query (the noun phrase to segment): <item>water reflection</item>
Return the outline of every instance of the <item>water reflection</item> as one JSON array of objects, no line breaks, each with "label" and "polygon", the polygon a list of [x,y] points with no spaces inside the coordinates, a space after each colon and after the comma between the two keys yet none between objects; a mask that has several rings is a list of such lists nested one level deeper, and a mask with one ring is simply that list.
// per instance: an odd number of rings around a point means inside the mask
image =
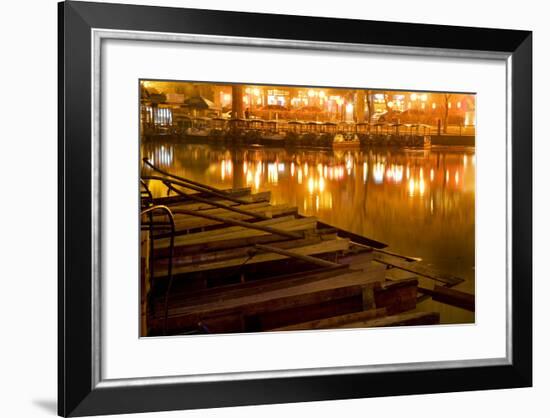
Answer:
[{"label": "water reflection", "polygon": [[[255,191],[271,190],[273,204],[287,203],[297,207],[302,214],[315,216],[329,223],[389,244],[392,250],[422,258],[426,262],[446,272],[464,277],[468,281],[460,287],[470,292],[474,291],[475,155],[473,149],[408,151],[393,149],[379,149],[344,151],[297,150],[250,148],[217,148],[206,145],[174,144],[146,144],[142,151],[155,164],[176,174],[220,188],[250,187]],[[167,191],[163,185],[154,182],[150,185],[154,194],[161,195]],[[464,312],[460,320],[473,320],[464,318]]]}]

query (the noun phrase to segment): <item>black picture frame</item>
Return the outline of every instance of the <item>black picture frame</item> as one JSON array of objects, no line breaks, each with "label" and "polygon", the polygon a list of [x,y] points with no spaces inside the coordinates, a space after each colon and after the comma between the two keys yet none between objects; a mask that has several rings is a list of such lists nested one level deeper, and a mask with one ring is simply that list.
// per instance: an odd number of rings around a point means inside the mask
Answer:
[{"label": "black picture frame", "polygon": [[[75,416],[250,405],[488,389],[524,387],[532,386],[532,32],[523,31],[279,15],[67,1],[58,6],[59,36],[58,173],[58,279],[59,317],[58,330],[58,413],[62,416]],[[180,33],[376,45],[500,52],[507,54],[513,69],[510,79],[512,102],[509,120],[511,127],[511,307],[511,334],[512,352],[510,364],[489,366],[444,368],[294,377],[164,384],[103,386],[94,382],[93,322],[92,251],[92,212],[91,81],[92,69],[91,32],[93,28],[140,31]]]}]

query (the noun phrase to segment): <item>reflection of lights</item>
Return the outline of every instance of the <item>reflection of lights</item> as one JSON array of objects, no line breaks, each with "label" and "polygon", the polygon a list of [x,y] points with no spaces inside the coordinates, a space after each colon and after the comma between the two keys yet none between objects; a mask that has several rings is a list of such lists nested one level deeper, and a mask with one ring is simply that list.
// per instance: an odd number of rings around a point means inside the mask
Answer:
[{"label": "reflection of lights", "polygon": [[363,167],[363,182],[366,183],[368,175],[368,166],[367,162],[364,162]]},{"label": "reflection of lights", "polygon": [[385,168],[384,164],[377,162],[373,168],[373,178],[375,183],[380,185],[383,181],[383,179]]},{"label": "reflection of lights", "polygon": [[446,170],[446,174],[445,177],[447,183],[449,180],[449,170]]},{"label": "reflection of lights", "polygon": [[420,179],[423,179],[424,175],[423,177],[423,169],[421,166],[419,173]]},{"label": "reflection of lights", "polygon": [[434,204],[433,197],[430,201],[430,210],[433,215],[434,208]]},{"label": "reflection of lights", "polygon": [[315,206],[317,212],[319,209],[319,196],[317,195],[315,199]]},{"label": "reflection of lights", "polygon": [[221,163],[221,178],[222,182],[224,180],[226,176],[231,176],[232,174],[233,164],[231,160],[222,160]]},{"label": "reflection of lights", "polygon": [[434,180],[435,172],[434,174],[434,169],[432,169],[434,168],[430,169],[430,181],[433,181]]},{"label": "reflection of lights", "polygon": [[344,177],[344,167],[342,166],[341,165],[338,169],[338,179],[343,179]]},{"label": "reflection of lights", "polygon": [[350,175],[353,167],[353,156],[352,158],[351,154],[346,154],[345,163],[347,174]]},{"label": "reflection of lights", "polygon": [[410,196],[414,196],[415,188],[415,183],[413,179],[411,178],[409,181],[408,185],[409,193]]},{"label": "reflection of lights", "polygon": [[294,162],[292,162],[290,167],[290,171],[291,177],[294,177],[295,171],[295,166]]},{"label": "reflection of lights", "polygon": [[394,182],[398,183],[402,183],[401,182],[403,178],[403,166],[396,166],[392,165],[393,178]]},{"label": "reflection of lights", "polygon": [[417,95],[416,93],[412,93],[410,96],[411,101],[416,101],[417,99]]},{"label": "reflection of lights", "polygon": [[322,176],[323,174],[323,167],[321,163],[318,163],[317,166],[317,170],[319,175]]},{"label": "reflection of lights", "polygon": [[323,177],[322,176],[319,180],[319,191],[322,192],[324,191],[325,187],[325,181]]},{"label": "reflection of lights", "polygon": [[422,179],[418,182],[419,192],[422,197],[424,195],[425,187],[425,183],[423,179]]},{"label": "reflection of lights", "polygon": [[313,194],[315,187],[314,183],[314,179],[313,178],[309,178],[308,183],[308,190],[310,194]]},{"label": "reflection of lights", "polygon": [[283,163],[279,163],[278,166],[278,171],[280,172],[284,172],[285,170],[285,164]]},{"label": "reflection of lights", "polygon": [[275,163],[268,163],[268,182],[276,184],[278,181],[278,175],[277,164]]},{"label": "reflection of lights", "polygon": [[410,177],[410,169],[407,165],[406,171],[406,175],[407,181]]},{"label": "reflection of lights", "polygon": [[459,175],[458,171],[455,171],[455,177],[454,175],[455,183],[456,184],[458,185],[459,181]]},{"label": "reflection of lights", "polygon": [[243,173],[246,174],[247,174],[248,170],[248,164],[245,160],[243,163]]},{"label": "reflection of lights", "polygon": [[437,105],[435,102],[433,103],[432,104],[432,109],[436,109]]},{"label": "reflection of lights", "polygon": [[307,177],[308,176],[308,172],[309,170],[307,162],[304,165],[304,173]]},{"label": "reflection of lights", "polygon": [[324,165],[323,170],[323,176],[325,179],[326,177],[327,179],[328,169],[327,165]]},{"label": "reflection of lights", "polygon": [[302,168],[300,168],[302,167],[298,168],[297,178],[298,184],[302,184],[303,178],[302,172]]}]

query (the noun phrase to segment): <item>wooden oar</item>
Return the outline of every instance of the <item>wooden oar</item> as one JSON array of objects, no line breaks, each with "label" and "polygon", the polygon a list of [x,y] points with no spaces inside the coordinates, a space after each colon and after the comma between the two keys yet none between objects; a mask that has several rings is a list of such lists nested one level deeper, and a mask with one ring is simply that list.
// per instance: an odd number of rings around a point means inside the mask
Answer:
[{"label": "wooden oar", "polygon": [[250,229],[254,229],[273,234],[283,236],[283,237],[295,239],[304,237],[300,233],[296,232],[292,232],[270,227],[247,222],[207,214],[195,211],[191,211],[183,209],[176,209],[172,212],[178,214],[183,214],[200,217],[213,220],[222,223],[232,225],[239,226]]},{"label": "wooden oar", "polygon": [[242,204],[250,203],[248,201],[237,198],[230,195],[222,191],[213,191],[202,186],[199,186],[176,180],[172,180],[161,176],[152,175],[150,176],[142,176],[141,178],[145,180],[156,180],[160,181],[164,183],[167,181],[171,183],[203,193],[211,195],[220,198]]},{"label": "wooden oar", "polygon": [[[253,217],[255,217],[266,220],[270,217],[240,209],[238,207],[226,205],[225,204],[213,201],[186,193],[176,188],[168,182],[164,181],[163,182],[166,186],[178,194],[192,200],[203,203],[206,203],[216,207],[221,208],[234,212]],[[173,210],[178,214],[177,209]]]}]

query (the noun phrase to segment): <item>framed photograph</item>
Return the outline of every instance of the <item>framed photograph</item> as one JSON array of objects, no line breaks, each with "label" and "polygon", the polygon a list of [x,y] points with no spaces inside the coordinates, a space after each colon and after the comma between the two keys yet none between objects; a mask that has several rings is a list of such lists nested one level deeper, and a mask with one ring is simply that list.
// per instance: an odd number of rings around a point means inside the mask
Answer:
[{"label": "framed photograph", "polygon": [[80,416],[519,387],[532,385],[532,33],[527,31],[443,26],[68,1],[59,3],[59,416]]}]

